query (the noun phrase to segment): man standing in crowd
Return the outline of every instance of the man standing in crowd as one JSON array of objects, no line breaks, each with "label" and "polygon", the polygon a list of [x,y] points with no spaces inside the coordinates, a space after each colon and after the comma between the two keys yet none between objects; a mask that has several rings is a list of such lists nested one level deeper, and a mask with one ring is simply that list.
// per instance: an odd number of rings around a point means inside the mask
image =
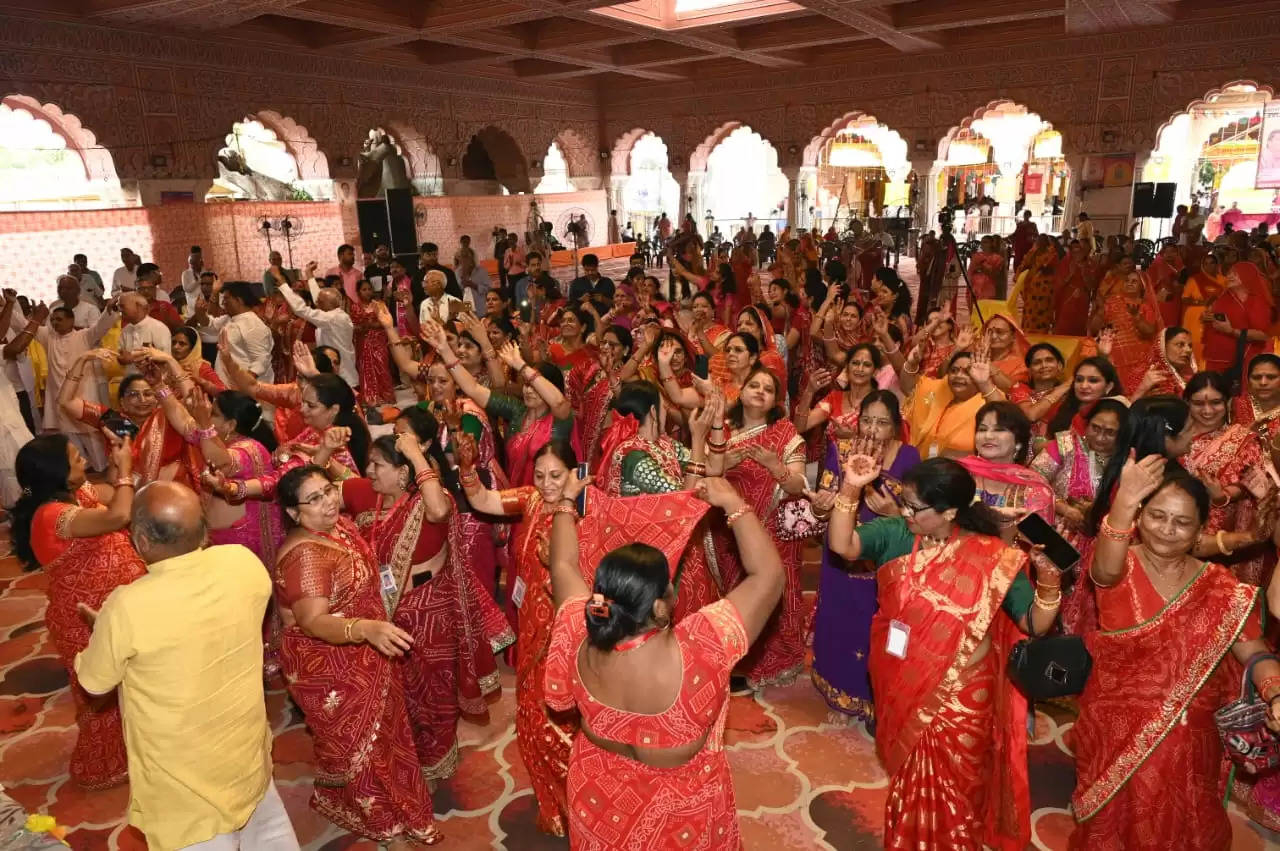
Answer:
[{"label": "man standing in crowd", "polygon": [[338,265],[330,268],[325,274],[329,276],[336,276],[341,279],[342,288],[347,300],[353,302],[357,300],[357,285],[362,276],[362,270],[355,267],[355,251],[352,245],[342,244],[337,250]]},{"label": "man standing in crowd", "polygon": [[191,253],[188,258],[188,266],[182,271],[180,282],[187,304],[193,303],[200,295],[199,283],[201,274],[204,270],[203,253]]},{"label": "man standing in crowd", "polygon": [[[105,296],[105,285],[101,276],[98,272],[89,268],[87,257],[84,253],[74,254],[73,263],[79,268],[81,275],[81,285],[84,292],[95,294],[95,305],[100,305],[102,300]],[[92,284],[84,280],[85,275],[92,280]]]},{"label": "man standing in crowd", "polygon": [[237,544],[205,548],[208,534],[200,500],[189,488],[174,482],[155,482],[139,490],[133,505],[131,535],[134,548],[147,565],[148,575],[114,590],[97,613],[80,603],[81,616],[93,625],[89,644],[74,660],[80,685],[92,694],[105,695],[118,688],[130,776],[129,822],[144,832],[151,848],[257,849],[297,851],[299,846],[287,812],[272,780],[272,733],[267,719],[263,682],[262,622],[272,590],[268,570],[250,550]]},{"label": "man standing in crowd", "polygon": [[543,269],[543,257],[539,252],[531,251],[525,257],[525,274],[514,282],[513,286],[516,305],[522,305],[528,298],[530,283],[536,280],[543,286],[544,291],[559,290],[558,282]]},{"label": "man standing in crowd", "polygon": [[50,305],[51,310],[59,308],[65,308],[71,311],[74,317],[74,328],[79,329],[88,328],[94,324],[100,316],[101,312],[96,305],[92,303],[86,298],[82,298],[83,293],[81,282],[72,275],[63,275],[58,278],[57,285],[57,291],[59,298]]},{"label": "man standing in crowd", "polygon": [[[339,352],[340,360],[339,375],[355,391],[360,383],[354,344],[354,330],[351,317],[343,305],[341,290],[335,287],[320,287],[315,296],[315,307],[310,307],[292,287],[280,287],[279,291],[294,314],[316,327],[316,346],[330,346]],[[313,279],[318,264],[312,260],[304,271],[304,279],[309,281]],[[349,250],[351,246],[343,246]]]},{"label": "man standing in crowd", "polygon": [[581,260],[583,275],[575,279],[570,283],[568,297],[570,302],[575,304],[581,301],[584,296],[592,296],[594,301],[612,302],[615,288],[614,283],[610,278],[602,276],[599,272],[599,260],[596,254],[589,253],[582,256]]},{"label": "man standing in crowd", "polygon": [[141,262],[139,257],[129,248],[125,247],[120,250],[120,256],[123,265],[114,271],[111,297],[117,297],[122,293],[136,289],[137,274],[136,270]]},{"label": "man standing in crowd", "polygon": [[391,279],[390,264],[393,258],[389,247],[385,244],[378,244],[375,249],[371,263],[366,266],[363,273],[366,280],[370,282],[375,292],[384,298],[389,298]]},{"label": "man standing in crowd", "polygon": [[298,280],[298,270],[283,268],[283,257],[279,251],[270,251],[268,258],[268,267],[264,272],[262,278],[264,295],[269,296],[274,295],[277,288],[277,279],[273,271],[278,271],[290,286]]},{"label": "man standing in crowd", "polygon": [[474,251],[459,252],[457,271],[457,276],[463,292],[462,300],[470,305],[477,315],[483,314],[485,295],[491,286],[491,280],[486,269],[477,264]]},{"label": "man standing in crowd", "polygon": [[[150,315],[150,304],[143,294],[136,292],[127,292],[120,297],[119,303],[123,322],[119,343],[119,350],[124,353],[147,347],[156,348],[163,352],[169,352],[171,344],[171,332],[164,322],[156,319]],[[138,371],[130,366],[128,372]]]},{"label": "man standing in crowd", "polygon": [[446,279],[445,292],[458,299],[462,297],[462,290],[453,271],[439,263],[439,249],[435,243],[425,242],[420,245],[419,274],[419,282],[423,281],[427,273],[434,270],[442,273]]},{"label": "man standing in crowd", "polygon": [[425,324],[432,320],[443,323],[455,316],[463,301],[447,293],[444,274],[439,270],[433,269],[427,272],[423,281],[425,296],[419,307],[419,322]]},{"label": "man standing in crowd", "polygon": [[[272,383],[274,379],[272,360],[274,339],[270,329],[253,309],[260,303],[249,282],[233,281],[224,283],[215,282],[207,308],[198,312],[193,322],[197,327],[207,326],[215,335],[215,340],[225,333],[233,361],[251,373],[263,383]],[[225,385],[232,386],[224,358],[219,354],[215,363],[215,370]]]},{"label": "man standing in crowd", "polygon": [[169,294],[162,289],[162,276],[156,264],[143,264],[138,267],[137,293],[147,299],[149,315],[164,324],[171,332],[184,324],[179,312],[170,301]]}]

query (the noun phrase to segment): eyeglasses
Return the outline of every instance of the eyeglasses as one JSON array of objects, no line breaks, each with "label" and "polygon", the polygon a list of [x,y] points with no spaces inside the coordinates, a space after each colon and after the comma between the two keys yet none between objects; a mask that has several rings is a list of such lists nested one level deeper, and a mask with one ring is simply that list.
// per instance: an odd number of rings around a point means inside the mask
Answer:
[{"label": "eyeglasses", "polygon": [[335,497],[339,490],[337,486],[331,483],[326,486],[305,499],[300,499],[298,503],[301,506],[314,507],[320,504],[324,499]]},{"label": "eyeglasses", "polygon": [[131,390],[123,394],[124,398],[137,399],[155,399],[156,397],[154,391],[150,390]]},{"label": "eyeglasses", "polygon": [[923,505],[914,505],[904,500],[901,507],[901,515],[906,519],[910,519],[916,515],[933,509],[933,506]]}]

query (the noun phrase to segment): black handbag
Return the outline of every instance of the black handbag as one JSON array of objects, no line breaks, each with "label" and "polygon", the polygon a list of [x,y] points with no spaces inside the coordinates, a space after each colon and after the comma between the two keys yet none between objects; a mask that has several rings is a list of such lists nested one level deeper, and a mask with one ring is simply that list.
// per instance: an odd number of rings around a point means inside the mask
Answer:
[{"label": "black handbag", "polygon": [[1034,701],[1081,694],[1092,668],[1092,659],[1081,637],[1072,635],[1057,635],[1020,640],[1010,653],[1008,668],[1009,676],[1025,696]]}]

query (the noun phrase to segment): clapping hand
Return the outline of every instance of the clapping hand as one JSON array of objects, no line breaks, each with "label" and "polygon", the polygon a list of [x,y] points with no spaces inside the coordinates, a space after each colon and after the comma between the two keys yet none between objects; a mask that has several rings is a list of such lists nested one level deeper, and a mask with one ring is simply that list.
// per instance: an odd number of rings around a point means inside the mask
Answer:
[{"label": "clapping hand", "polygon": [[299,340],[294,342],[292,350],[295,366],[298,374],[306,378],[314,377],[319,374],[312,352],[303,341]]},{"label": "clapping hand", "polygon": [[991,373],[990,353],[985,345],[980,345],[974,352],[968,369],[970,377],[980,389],[985,385],[990,385]]},{"label": "clapping hand", "polygon": [[448,344],[447,337],[443,328],[435,319],[429,319],[421,325],[420,334],[421,338],[430,345],[438,352],[448,348]]},{"label": "clapping hand", "polygon": [[333,452],[345,447],[350,439],[352,431],[349,427],[332,426],[323,433],[321,446],[331,452]]},{"label": "clapping hand", "polygon": [[1115,330],[1110,326],[1105,326],[1097,337],[1097,347],[1099,355],[1105,357],[1109,357],[1112,351],[1115,341]]}]

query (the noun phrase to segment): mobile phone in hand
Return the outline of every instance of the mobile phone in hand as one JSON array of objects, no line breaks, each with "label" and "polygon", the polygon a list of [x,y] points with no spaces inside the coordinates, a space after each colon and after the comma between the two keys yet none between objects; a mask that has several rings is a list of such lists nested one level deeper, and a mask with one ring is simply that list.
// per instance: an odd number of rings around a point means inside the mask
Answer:
[{"label": "mobile phone in hand", "polygon": [[[575,500],[577,511],[580,516],[585,516],[587,509],[587,491],[584,487]],[[589,474],[589,469],[588,464],[584,462],[578,465],[576,473],[579,480],[585,479]]]},{"label": "mobile phone in hand", "polygon": [[1081,557],[1079,552],[1051,525],[1037,514],[1031,513],[1017,523],[1018,531],[1033,544],[1044,546],[1044,553],[1059,570],[1066,572],[1076,565]]}]

